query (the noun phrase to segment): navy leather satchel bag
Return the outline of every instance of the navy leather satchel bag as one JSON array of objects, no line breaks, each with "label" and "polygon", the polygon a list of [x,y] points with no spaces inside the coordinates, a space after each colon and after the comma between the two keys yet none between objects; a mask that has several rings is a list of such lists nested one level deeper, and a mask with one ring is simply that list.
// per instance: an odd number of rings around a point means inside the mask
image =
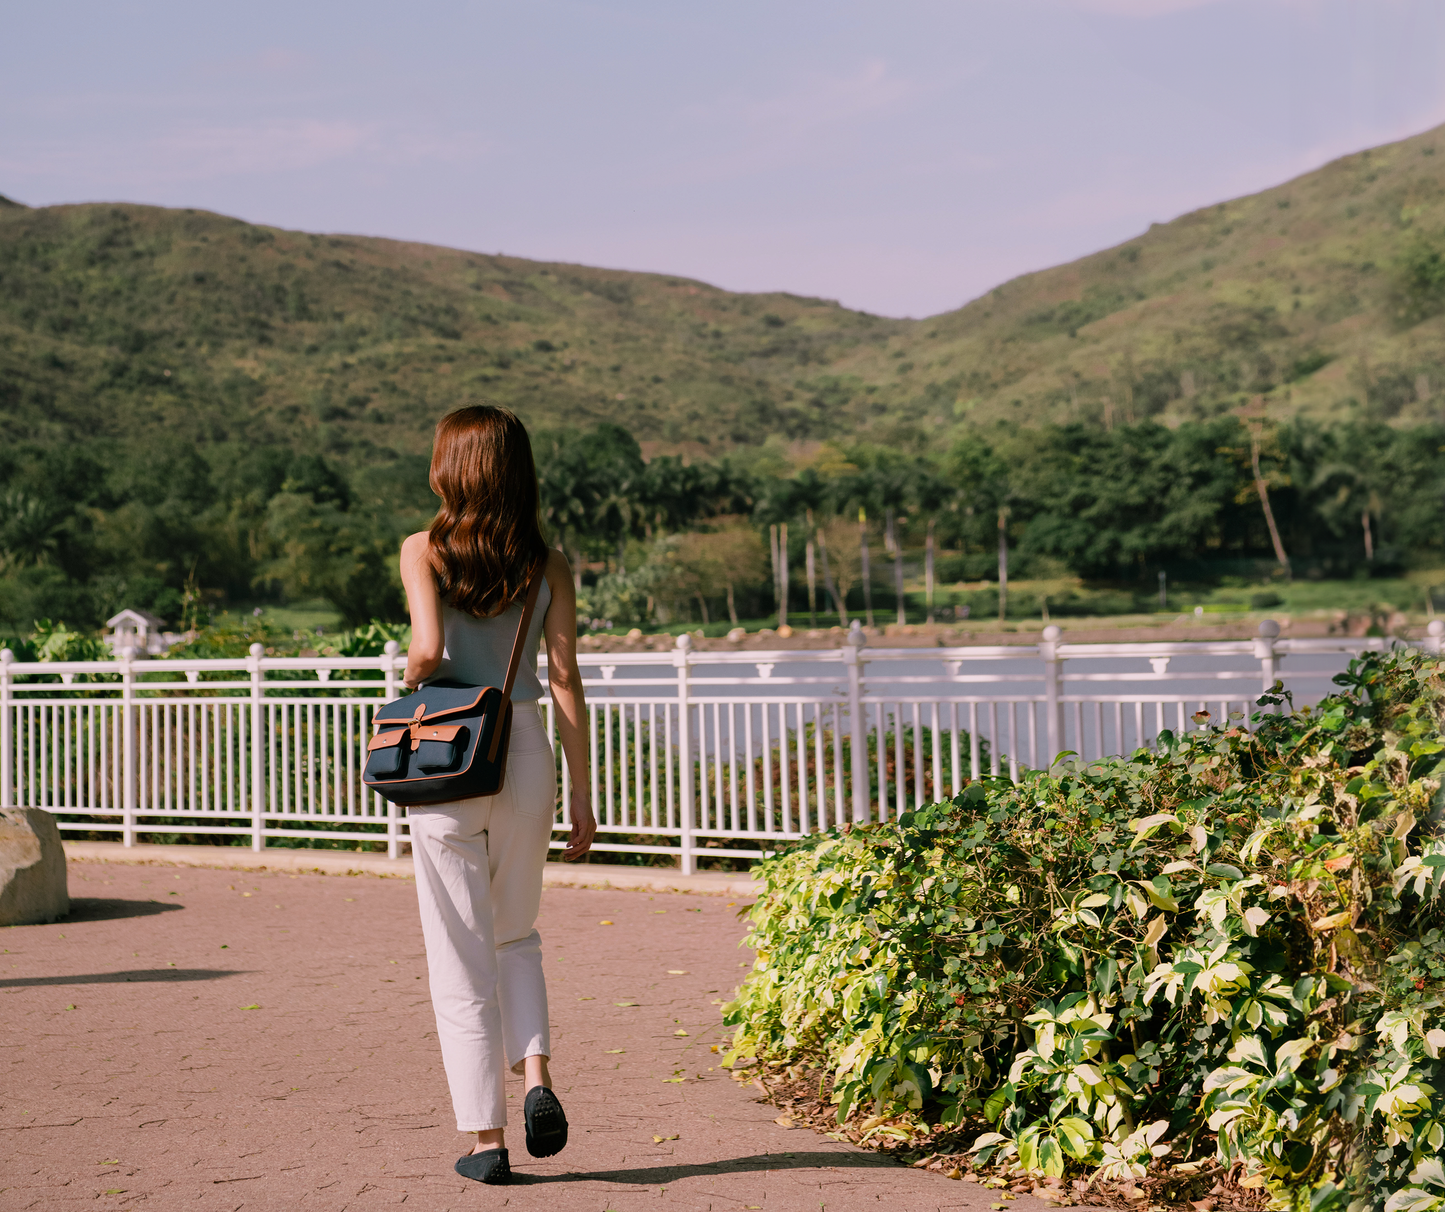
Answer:
[{"label": "navy leather satchel bag", "polygon": [[503,788],[512,717],[511,694],[536,605],[546,560],[541,561],[532,575],[503,687],[480,687],[444,680],[424,684],[415,691],[380,708],[372,720],[379,730],[369,743],[363,782],[388,800],[405,805],[421,805],[496,794]]}]

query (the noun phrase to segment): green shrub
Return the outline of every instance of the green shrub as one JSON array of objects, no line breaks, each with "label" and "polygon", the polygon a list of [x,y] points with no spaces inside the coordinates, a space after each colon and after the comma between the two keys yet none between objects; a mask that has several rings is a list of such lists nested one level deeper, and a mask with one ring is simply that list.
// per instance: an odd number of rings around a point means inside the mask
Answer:
[{"label": "green shrub", "polygon": [[756,961],[726,1019],[737,1027],[731,1056],[827,1065],[839,1122],[908,1141],[938,1129],[968,1134],[977,1166],[1057,1176],[1072,1171],[1131,1183],[1147,1173],[1194,1174],[1213,1155],[1282,1209],[1383,1208],[1396,1212],[1445,1208],[1445,1175],[1436,1156],[1445,1140],[1445,1031],[1440,1012],[1445,966],[1440,889],[1445,876],[1445,840],[1440,834],[1445,661],[1410,652],[1369,657],[1335,679],[1343,689],[1311,709],[1255,716],[1255,730],[1197,715],[1199,729],[1123,758],[968,786],[964,795],[880,825],[818,835],[761,864],[765,892],[751,911]]}]

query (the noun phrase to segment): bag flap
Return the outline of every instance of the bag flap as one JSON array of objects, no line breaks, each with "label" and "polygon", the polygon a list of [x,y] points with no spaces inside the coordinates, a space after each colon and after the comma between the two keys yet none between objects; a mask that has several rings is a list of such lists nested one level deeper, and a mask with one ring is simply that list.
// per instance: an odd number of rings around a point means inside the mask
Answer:
[{"label": "bag flap", "polygon": [[417,736],[418,741],[441,741],[450,743],[455,741],[457,737],[464,729],[465,725],[423,725],[418,729]]},{"label": "bag flap", "polygon": [[370,740],[367,747],[368,752],[395,746],[409,735],[408,730],[398,730],[379,734]]},{"label": "bag flap", "polygon": [[410,723],[415,717],[418,706],[426,707],[422,719],[428,722],[434,719],[462,712],[474,712],[487,693],[500,694],[498,688],[473,686],[452,682],[443,681],[424,685],[406,697],[394,701],[379,708],[373,719],[378,724]]}]

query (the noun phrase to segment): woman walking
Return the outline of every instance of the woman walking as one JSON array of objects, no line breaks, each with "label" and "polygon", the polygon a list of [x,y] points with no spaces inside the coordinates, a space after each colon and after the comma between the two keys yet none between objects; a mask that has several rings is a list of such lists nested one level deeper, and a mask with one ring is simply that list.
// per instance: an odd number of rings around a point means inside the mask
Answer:
[{"label": "woman walking", "polygon": [[552,1156],[567,1144],[567,1120],[551,1087],[548,1012],[537,916],[557,797],[555,759],[538,702],[543,694],[536,670],[539,637],[546,638],[549,682],[558,731],[571,776],[571,834],[562,858],[574,861],[588,852],[596,829],[589,789],[585,702],[576,657],[576,598],[566,556],[547,547],[539,519],[537,478],[528,435],[518,419],[502,407],[471,406],[450,413],[437,425],[429,482],[443,502],[429,530],[410,536],[402,546],[401,571],[413,627],[404,680],[409,689],[436,678],[478,686],[501,686],[535,577],[536,602],[512,696],[514,713],[503,787],[494,795],[408,808],[408,816],[430,984],[444,1064],[459,1131],[476,1134],[476,1147],[455,1164],[459,1174],[493,1185],[511,1181],[505,1138],[505,1066],[525,1078],[525,1142],[532,1156]]}]

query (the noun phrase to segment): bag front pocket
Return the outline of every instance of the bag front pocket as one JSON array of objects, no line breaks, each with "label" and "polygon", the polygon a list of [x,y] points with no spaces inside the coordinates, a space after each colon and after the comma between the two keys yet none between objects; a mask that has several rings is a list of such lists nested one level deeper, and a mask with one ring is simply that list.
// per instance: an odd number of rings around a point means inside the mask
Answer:
[{"label": "bag front pocket", "polygon": [[456,769],[465,753],[470,736],[470,729],[464,725],[424,726],[419,729],[417,746],[415,752],[415,763],[420,770],[429,773],[441,773]]},{"label": "bag front pocket", "polygon": [[364,780],[393,780],[404,776],[407,758],[410,748],[408,730],[398,730],[379,734],[371,740],[368,746],[368,755],[364,771]]}]

